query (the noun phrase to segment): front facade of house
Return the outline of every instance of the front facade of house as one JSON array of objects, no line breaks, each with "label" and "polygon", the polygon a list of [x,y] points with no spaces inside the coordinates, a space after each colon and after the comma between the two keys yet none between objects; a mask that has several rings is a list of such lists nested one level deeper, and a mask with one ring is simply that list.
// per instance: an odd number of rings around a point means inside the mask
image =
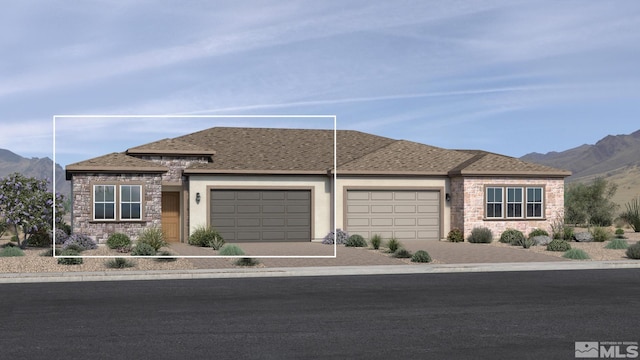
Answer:
[{"label": "front facade of house", "polygon": [[123,232],[135,239],[142,229],[153,226],[161,227],[169,241],[186,242],[190,233],[199,226],[214,226],[229,242],[268,241],[319,241],[335,227],[369,238],[374,234],[406,240],[442,240],[452,228],[462,229],[466,237],[474,227],[490,227],[496,236],[507,228],[516,228],[526,233],[534,228],[549,229],[551,221],[563,217],[564,180],[570,173],[504,156],[480,151],[450,150],[353,131],[337,131],[336,171],[333,157],[334,131],[328,130],[234,128],[212,128],[173,139],[165,139],[67,166],[66,175],[72,184],[72,227],[74,232],[87,234],[102,243],[114,232]]}]

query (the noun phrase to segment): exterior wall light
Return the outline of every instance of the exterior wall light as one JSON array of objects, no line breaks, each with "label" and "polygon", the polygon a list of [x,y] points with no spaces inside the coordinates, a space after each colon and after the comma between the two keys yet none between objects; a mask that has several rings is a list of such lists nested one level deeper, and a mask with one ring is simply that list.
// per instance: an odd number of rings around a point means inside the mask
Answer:
[{"label": "exterior wall light", "polygon": [[199,204],[201,199],[201,196],[199,192],[197,192],[195,198],[196,204]]},{"label": "exterior wall light", "polygon": [[450,203],[451,197],[450,193],[446,193],[445,195],[445,199],[448,203],[449,201]]}]

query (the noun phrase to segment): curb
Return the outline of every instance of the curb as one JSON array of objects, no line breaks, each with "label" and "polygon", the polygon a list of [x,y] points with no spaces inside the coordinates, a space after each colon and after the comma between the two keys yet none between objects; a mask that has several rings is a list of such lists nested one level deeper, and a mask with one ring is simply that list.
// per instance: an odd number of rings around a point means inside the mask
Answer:
[{"label": "curb", "polygon": [[366,266],[333,266],[230,269],[169,270],[143,271],[123,271],[36,273],[12,273],[0,274],[0,283],[34,283],[57,282],[112,281],[171,280],[241,278],[280,277],[335,276],[374,275],[464,273],[481,272],[545,271],[588,270],[627,269],[640,268],[640,261],[595,261],[583,262],[574,261],[570,262],[495,263],[455,264],[420,265],[388,265]]}]

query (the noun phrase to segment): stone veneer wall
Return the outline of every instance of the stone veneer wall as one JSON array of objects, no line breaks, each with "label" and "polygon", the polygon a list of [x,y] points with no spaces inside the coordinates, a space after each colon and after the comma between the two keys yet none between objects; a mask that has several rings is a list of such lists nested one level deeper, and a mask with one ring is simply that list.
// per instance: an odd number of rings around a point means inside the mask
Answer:
[{"label": "stone veneer wall", "polygon": [[182,184],[184,179],[183,180],[182,172],[184,169],[192,164],[201,163],[208,163],[208,157],[200,156],[189,156],[191,157],[183,156],[140,156],[139,159],[150,161],[168,167],[170,170],[162,175],[162,181],[166,183],[178,183]]},{"label": "stone veneer wall", "polygon": [[[559,218],[564,219],[564,179],[560,178],[526,179],[519,179],[499,177],[492,178],[478,177],[459,177],[451,179],[451,228],[458,228],[464,231],[465,238],[469,236],[473,227],[486,227],[492,230],[494,234],[494,239],[498,239],[501,233],[508,228],[513,228],[521,231],[526,235],[535,228],[540,228],[550,232],[552,222]],[[484,220],[485,202],[484,190],[486,185],[505,185],[544,186],[545,190],[544,198],[545,218],[533,220]]]},{"label": "stone veneer wall", "polygon": [[[73,201],[72,220],[73,232],[85,234],[93,238],[100,243],[104,243],[110,234],[117,232],[126,234],[134,240],[138,237],[140,231],[148,226],[161,226],[161,205],[162,179],[160,174],[110,174],[88,173],[86,174],[74,174],[72,184],[72,197]],[[104,221],[98,222],[92,220],[92,188],[91,184],[98,182],[102,184],[111,183],[117,185],[129,182],[144,182],[143,191],[144,195],[142,221]]]}]

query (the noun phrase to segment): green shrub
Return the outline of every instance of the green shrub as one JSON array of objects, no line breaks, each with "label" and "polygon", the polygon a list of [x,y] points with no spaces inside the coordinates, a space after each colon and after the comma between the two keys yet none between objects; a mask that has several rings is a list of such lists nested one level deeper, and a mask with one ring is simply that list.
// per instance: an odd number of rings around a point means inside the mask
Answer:
[{"label": "green shrub", "polygon": [[633,200],[626,204],[626,211],[621,214],[620,218],[629,224],[634,231],[635,232],[640,232],[640,197],[633,198]]},{"label": "green shrub", "polygon": [[347,240],[345,244],[346,247],[364,247],[368,246],[366,241],[362,236],[357,234],[352,234]]},{"label": "green shrub", "polygon": [[56,224],[56,230],[60,229],[61,230],[68,236],[71,235],[72,231],[72,229],[70,225],[66,223],[62,222]]},{"label": "green shrub", "polygon": [[583,260],[590,259],[590,258],[586,252],[580,249],[579,249],[574,248],[567,251],[563,254],[563,257],[566,258],[576,260]]},{"label": "green shrub", "polygon": [[502,233],[500,237],[499,242],[514,245],[521,245],[521,241],[524,240],[525,236],[524,235],[521,231],[514,229],[508,228],[510,229],[507,229],[503,232]]},{"label": "green shrub", "polygon": [[427,263],[431,262],[432,260],[430,256],[427,251],[422,250],[418,250],[414,254],[411,259],[412,262]]},{"label": "green shrub", "polygon": [[115,259],[111,259],[106,262],[106,266],[109,268],[128,268],[136,266],[134,265],[136,264],[132,261],[124,258],[113,258]]},{"label": "green shrub", "polygon": [[613,237],[612,236],[611,232],[606,228],[600,227],[594,227],[590,229],[590,232],[593,237],[593,241],[596,242],[604,242],[609,240]]},{"label": "green shrub", "polygon": [[19,237],[16,235],[12,235],[11,239],[9,240],[12,242],[18,243],[19,241]]},{"label": "green shrub", "polygon": [[67,265],[79,265],[83,263],[83,259],[81,257],[75,258],[63,257],[66,256],[79,256],[80,254],[81,253],[73,249],[63,249],[59,254],[59,256],[57,260],[58,264]]},{"label": "green shrub", "polygon": [[144,228],[140,234],[137,243],[139,244],[144,243],[150,245],[156,252],[162,247],[168,245],[164,238],[164,234],[161,228],[155,227]]},{"label": "green shrub", "polygon": [[221,247],[219,251],[219,255],[226,256],[240,256],[245,255],[245,253],[238,245],[232,244],[227,244],[222,247]]},{"label": "green shrub", "polygon": [[155,256],[157,252],[156,249],[147,243],[137,243],[135,247],[132,249],[131,254],[133,256]]},{"label": "green shrub", "polygon": [[412,256],[411,252],[408,250],[404,248],[400,247],[394,252],[393,256],[397,258],[411,258]]},{"label": "green shrub", "polygon": [[401,245],[399,241],[395,238],[393,237],[387,241],[387,247],[391,253],[395,253]]},{"label": "green shrub", "polygon": [[536,245],[534,238],[525,238],[527,239],[523,239],[522,242],[521,246],[526,249],[530,248],[532,246]]},{"label": "green shrub", "polygon": [[382,238],[379,234],[375,234],[371,237],[370,241],[371,245],[372,245],[373,249],[377,250],[379,249],[382,242]]},{"label": "green shrub", "polygon": [[78,252],[79,253],[80,253],[85,250],[81,245],[74,243],[72,243],[67,246],[62,248],[65,249],[70,249]]},{"label": "green shrub", "polygon": [[618,239],[626,239],[625,235],[624,237],[625,232],[624,229],[620,228],[617,228],[615,231],[615,237]]},{"label": "green shrub", "polygon": [[628,247],[626,252],[626,256],[631,259],[640,259],[640,242],[637,243],[632,245]]},{"label": "green shrub", "polygon": [[259,261],[256,260],[252,258],[241,258],[235,261],[235,265],[240,266],[255,266],[259,264]]},{"label": "green shrub", "polygon": [[491,243],[493,239],[493,235],[491,230],[485,227],[477,227],[473,229],[470,235],[467,239],[468,242],[473,243]]},{"label": "green shrub", "polygon": [[551,238],[554,239],[566,240],[570,241],[572,239],[574,230],[572,227],[565,225],[564,221],[560,217],[552,222],[551,227]]},{"label": "green shrub", "polygon": [[215,228],[211,227],[206,227],[201,225],[196,228],[193,233],[189,236],[188,243],[191,245],[205,247],[210,247],[215,250],[219,250],[224,244],[224,239],[218,232]]},{"label": "green shrub", "polygon": [[606,249],[627,249],[629,246],[626,240],[618,238],[614,239],[605,246]]},{"label": "green shrub", "polygon": [[27,244],[30,247],[36,247],[40,248],[47,247],[52,245],[52,238],[49,231],[44,229],[40,229],[29,237]]},{"label": "green shrub", "polygon": [[462,230],[455,228],[449,232],[447,236],[447,240],[451,242],[463,242],[464,240],[464,235],[462,231]]},{"label": "green shrub", "polygon": [[156,254],[159,256],[167,256],[165,257],[157,258],[153,259],[158,262],[173,262],[177,260],[177,258],[175,257],[168,257],[174,255],[174,254],[169,251],[161,251]]},{"label": "green shrub", "polygon": [[131,245],[131,241],[129,237],[125,234],[121,233],[112,233],[108,238],[106,244],[110,249],[114,249],[123,248],[127,246]]},{"label": "green shrub", "polygon": [[549,236],[549,233],[546,231],[545,230],[536,228],[537,229],[534,229],[529,233],[528,238],[532,238],[538,236]]},{"label": "green shrub", "polygon": [[565,252],[571,249],[571,247],[568,241],[564,240],[557,239],[553,239],[547,246],[546,250],[548,251]]},{"label": "green shrub", "polygon": [[10,247],[6,247],[1,250],[0,251],[0,257],[14,257],[25,256],[24,252],[21,248],[12,246]]}]

